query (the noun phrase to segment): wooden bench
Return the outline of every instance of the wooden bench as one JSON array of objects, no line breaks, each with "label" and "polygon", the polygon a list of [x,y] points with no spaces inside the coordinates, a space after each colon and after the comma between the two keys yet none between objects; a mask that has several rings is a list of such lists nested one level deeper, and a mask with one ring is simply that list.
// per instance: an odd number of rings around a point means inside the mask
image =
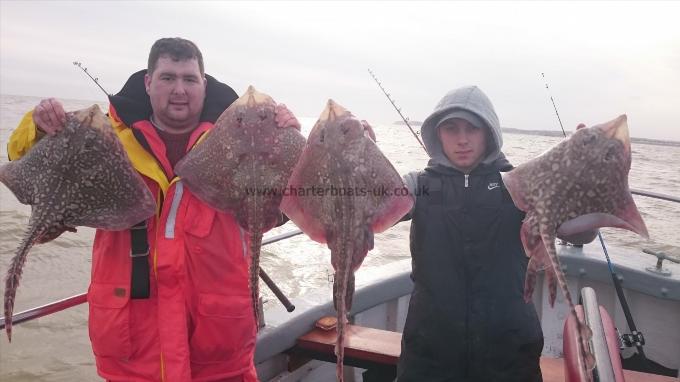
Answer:
[{"label": "wooden bench", "polygon": [[[396,366],[399,358],[401,347],[401,333],[369,328],[348,324],[346,328],[346,335],[344,364],[350,366],[366,369],[363,375],[364,382],[374,382],[393,381],[396,377]],[[305,358],[317,359],[329,362],[336,363],[335,348],[337,334],[335,329],[327,330],[316,328],[297,339],[297,344],[293,352],[295,356],[291,358],[295,364],[305,363]]]},{"label": "wooden bench", "polygon": [[[396,376],[396,366],[399,358],[401,347],[401,333],[369,328],[353,325],[347,325],[346,333],[345,360],[345,365],[368,369],[364,376],[364,381],[392,381]],[[309,359],[316,359],[335,363],[336,359],[334,352],[336,337],[336,329],[326,330],[315,328],[298,339],[295,347],[291,353],[291,367],[295,368]],[[542,357],[540,363],[544,382],[565,382],[563,359]],[[674,378],[632,371],[624,369],[625,382],[675,382]]]}]

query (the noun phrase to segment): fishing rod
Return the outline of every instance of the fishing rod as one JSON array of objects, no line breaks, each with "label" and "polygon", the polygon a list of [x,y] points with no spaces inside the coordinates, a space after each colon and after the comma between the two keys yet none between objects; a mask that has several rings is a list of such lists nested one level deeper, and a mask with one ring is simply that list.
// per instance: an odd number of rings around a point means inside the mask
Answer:
[{"label": "fishing rod", "polygon": [[80,68],[80,69],[106,94],[107,98],[113,95],[109,93],[99,84],[99,80],[98,77],[92,77],[88,71],[87,67],[83,67],[81,62],[75,61],[72,64]]},{"label": "fishing rod", "polygon": [[373,72],[369,67],[368,71],[392,105],[405,123],[413,135],[423,148],[428,155],[429,155],[428,151],[418,135],[412,127],[409,122],[409,118],[404,116],[401,111],[401,108],[398,107],[395,102],[391,97],[391,95],[387,92]]},{"label": "fishing rod", "polygon": [[[261,267],[260,269],[259,276],[267,286],[284,306],[288,312],[292,312],[295,308],[295,307],[270,277],[266,273]],[[93,77],[88,71],[86,67],[83,67],[81,62],[74,61],[73,64],[82,70],[108,97],[112,96],[99,83],[98,77]],[[290,237],[301,233],[301,231],[292,231],[289,233],[278,236],[276,241],[289,238]],[[268,244],[263,241],[263,245]]]},{"label": "fishing rod", "polygon": [[549,96],[555,111],[558,121],[563,133],[565,138],[567,136],[560,117],[553,98],[550,91],[547,81],[543,72],[541,74],[544,80],[546,90]]},{"label": "fishing rod", "polygon": [[[602,234],[598,228],[597,234],[605,256],[607,263],[615,288],[618,297],[628,325],[631,331],[630,335],[623,334],[622,339],[626,346],[635,346],[644,364],[649,365],[642,346],[645,344],[644,336],[637,329],[635,324],[628,304],[621,285],[621,280],[615,271],[611,261]],[[567,137],[553,98],[552,96],[546,79],[544,73],[541,74],[545,82],[545,87],[553,106],[565,138]]]}]

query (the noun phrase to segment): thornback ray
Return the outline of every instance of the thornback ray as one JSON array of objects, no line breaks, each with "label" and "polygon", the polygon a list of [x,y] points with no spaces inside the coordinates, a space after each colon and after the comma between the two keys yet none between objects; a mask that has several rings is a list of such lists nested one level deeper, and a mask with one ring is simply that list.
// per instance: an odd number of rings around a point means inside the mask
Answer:
[{"label": "thornback ray", "polygon": [[7,335],[11,342],[12,326],[12,317],[16,293],[29,250],[35,244],[44,243],[54,239],[66,231],[75,232],[75,227],[84,226],[113,231],[126,229],[154,215],[156,208],[155,200],[141,177],[133,168],[122,145],[118,139],[107,118],[96,104],[89,108],[67,113],[64,129],[53,136],[45,136],[21,158],[0,167],[0,181],[8,187],[21,203],[32,205],[32,210],[27,231],[7,272],[4,307]]},{"label": "thornback ray", "polygon": [[275,118],[276,102],[268,95],[260,92],[250,85],[247,91],[223,112],[206,138],[185,156],[177,165],[175,170],[185,185],[201,200],[217,210],[233,214],[242,229],[248,232],[250,249],[249,283],[255,319],[259,326],[258,302],[259,298],[259,258],[263,233],[274,227],[280,220],[279,204],[290,175],[304,147],[305,140],[297,127],[278,127]]},{"label": "thornback ray", "polygon": [[558,283],[578,325],[579,355],[586,370],[581,370],[584,378],[593,379],[590,371],[594,366],[594,358],[587,344],[593,333],[577,315],[555,247],[555,240],[558,233],[563,236],[589,231],[602,227],[617,227],[630,230],[648,238],[647,228],[631,196],[628,183],[628,175],[631,163],[630,142],[626,115],[622,115],[611,121],[588,128],[580,128],[571,136],[543,154],[503,175],[504,183],[517,207],[527,213],[521,231],[521,237],[526,254],[530,258],[526,273],[524,297],[528,302],[534,290],[537,270],[545,269],[549,291],[549,302],[553,307]]},{"label": "thornback ray", "polygon": [[351,308],[354,289],[354,274],[374,244],[374,235],[389,228],[410,211],[413,205],[413,198],[406,193],[402,178],[368,135],[362,123],[344,108],[330,99],[326,107],[310,133],[303,153],[291,176],[288,187],[291,192],[285,195],[280,209],[304,232],[315,241],[327,244],[331,252],[331,261],[334,271],[333,299],[337,314],[336,371],[338,380],[343,381],[345,327],[347,315]]}]

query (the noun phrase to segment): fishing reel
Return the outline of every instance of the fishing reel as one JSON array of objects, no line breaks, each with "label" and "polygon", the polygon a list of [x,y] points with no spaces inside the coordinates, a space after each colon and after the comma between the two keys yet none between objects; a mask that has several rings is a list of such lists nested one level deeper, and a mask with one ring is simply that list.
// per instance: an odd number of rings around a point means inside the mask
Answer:
[{"label": "fishing reel", "polygon": [[617,327],[617,335],[619,339],[619,346],[620,350],[624,350],[625,348],[636,347],[645,345],[645,340],[642,332],[636,331],[631,332],[633,333],[627,333],[621,334]]}]

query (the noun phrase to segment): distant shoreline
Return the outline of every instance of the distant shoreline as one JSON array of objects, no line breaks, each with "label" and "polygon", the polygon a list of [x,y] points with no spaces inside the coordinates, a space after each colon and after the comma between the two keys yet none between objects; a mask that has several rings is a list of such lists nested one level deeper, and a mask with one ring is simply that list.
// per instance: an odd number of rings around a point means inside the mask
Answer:
[{"label": "distant shoreline", "polygon": [[[547,136],[562,137],[563,133],[559,131],[531,130],[527,130],[512,128],[502,128],[502,131],[508,133],[517,134],[532,135]],[[646,138],[641,138],[631,137],[631,142],[635,143],[676,147],[680,147],[680,141],[663,140]],[[570,134],[571,132],[566,133]]]},{"label": "distant shoreline", "polygon": [[[409,124],[412,126],[420,126],[424,123],[421,121],[409,121]],[[392,124],[401,125],[406,125],[406,123],[402,120],[400,121],[396,121]]]},{"label": "distant shoreline", "polygon": [[[539,130],[528,130],[513,128],[508,128],[506,127],[501,130],[506,133],[517,134],[532,135],[556,137],[562,137],[563,135],[562,131]],[[680,147],[680,141],[665,140],[645,138],[641,138],[631,137],[631,142],[633,143],[665,146]],[[423,122],[419,121],[409,121],[410,126],[421,126]],[[396,121],[392,124],[399,125],[406,125],[405,121]],[[571,134],[571,132],[567,132],[567,134]]]}]

